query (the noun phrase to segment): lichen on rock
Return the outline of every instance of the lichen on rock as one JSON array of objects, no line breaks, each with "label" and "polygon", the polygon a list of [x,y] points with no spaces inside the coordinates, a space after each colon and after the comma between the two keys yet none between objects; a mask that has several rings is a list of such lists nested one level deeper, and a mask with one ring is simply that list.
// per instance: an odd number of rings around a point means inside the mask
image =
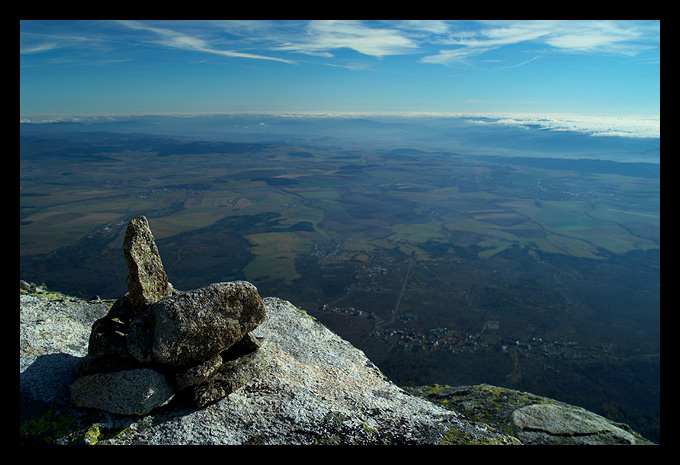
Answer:
[{"label": "lichen on rock", "polygon": [[534,394],[486,384],[471,386],[461,386],[455,387],[439,385],[408,388],[409,392],[423,397],[444,407],[458,412],[470,420],[486,424],[495,430],[515,437],[523,444],[548,445],[575,445],[596,444],[605,445],[628,444],[651,444],[651,442],[634,432],[626,425],[618,424],[587,410]]}]

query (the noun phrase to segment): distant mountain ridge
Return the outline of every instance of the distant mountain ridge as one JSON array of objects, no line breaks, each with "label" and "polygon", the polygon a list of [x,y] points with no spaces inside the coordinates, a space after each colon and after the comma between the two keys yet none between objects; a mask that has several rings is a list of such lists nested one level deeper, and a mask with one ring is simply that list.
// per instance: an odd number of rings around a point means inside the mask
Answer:
[{"label": "distant mountain ridge", "polygon": [[[393,149],[401,147],[418,147],[424,150],[441,151],[464,151],[469,154],[503,156],[534,156],[605,159],[628,162],[633,160],[660,164],[660,137],[619,137],[615,130],[609,136],[607,132],[576,130],[579,125],[569,124],[562,128],[551,119],[522,124],[519,120],[511,124],[505,119],[477,116],[422,116],[418,117],[375,115],[336,116],[328,115],[224,114],[208,115],[154,115],[107,118],[83,118],[79,120],[40,123],[28,122],[20,123],[20,135],[48,134],[61,136],[67,133],[98,133],[107,132],[129,134],[131,138],[145,134],[166,137],[212,140],[255,143],[282,142],[333,144],[375,149]],[[541,122],[551,121],[551,125],[542,127]]]}]

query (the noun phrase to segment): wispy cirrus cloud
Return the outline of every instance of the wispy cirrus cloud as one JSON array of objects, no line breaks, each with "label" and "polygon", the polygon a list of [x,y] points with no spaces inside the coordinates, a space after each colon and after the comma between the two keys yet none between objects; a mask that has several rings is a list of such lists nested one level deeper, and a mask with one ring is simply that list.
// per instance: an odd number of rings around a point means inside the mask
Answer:
[{"label": "wispy cirrus cloud", "polygon": [[24,43],[25,44],[20,45],[20,54],[27,54],[40,53],[56,49],[60,47],[59,42],[51,40],[52,41],[42,41],[35,43],[28,44]]},{"label": "wispy cirrus cloud", "polygon": [[475,28],[461,28],[453,27],[439,37],[440,48],[439,53],[422,57],[421,62],[447,65],[462,63],[471,58],[503,47],[521,44],[531,44],[543,47],[547,50],[576,53],[595,53],[634,56],[644,50],[657,46],[659,42],[659,29],[658,22],[645,23],[621,21],[567,20],[528,20],[524,21],[475,21]]},{"label": "wispy cirrus cloud", "polygon": [[63,49],[69,49],[100,48],[105,45],[106,40],[93,34],[79,34],[68,33],[58,29],[53,30],[47,30],[38,32],[20,30],[20,55],[26,55],[43,53]]},{"label": "wispy cirrus cloud", "polygon": [[287,43],[278,44],[274,48],[291,52],[331,57],[333,51],[340,49],[351,49],[361,54],[379,58],[390,55],[395,55],[415,52],[419,45],[406,34],[398,29],[381,27],[370,27],[360,21],[354,20],[312,20],[307,24],[302,33],[294,35]]},{"label": "wispy cirrus cloud", "polygon": [[[295,63],[300,61],[302,55],[333,59],[342,50],[352,50],[366,57],[381,59],[396,55],[419,55],[421,63],[448,65],[468,63],[494,50],[521,44],[550,51],[581,53],[605,53],[632,56],[647,48],[659,46],[659,21],[647,22],[560,20],[488,21],[402,20],[277,20],[141,21],[121,20],[117,21],[96,21],[46,22],[31,31],[22,31],[21,54],[34,54],[63,48],[80,49],[141,44],[229,57]],[[121,30],[129,33],[120,35]]]},{"label": "wispy cirrus cloud", "polygon": [[[367,22],[351,20],[307,20],[303,21],[281,20],[256,20],[156,21],[117,20],[92,22],[88,21],[46,22],[35,25],[25,21],[20,50],[21,54],[39,53],[59,49],[87,51],[91,40],[99,41],[99,45],[107,44],[113,48],[123,49],[127,46],[143,45],[198,52],[228,57],[275,61],[287,63],[298,63],[301,55],[332,58],[339,49],[353,50],[363,55],[376,58],[417,51],[419,45],[406,32],[377,22]],[[63,35],[67,31],[71,33],[71,38]]]},{"label": "wispy cirrus cloud", "polygon": [[244,52],[240,52],[235,50],[226,50],[212,46],[207,40],[168,28],[156,27],[137,21],[122,20],[117,23],[130,29],[151,33],[152,35],[151,41],[157,45],[175,49],[188,50],[219,55],[229,57],[276,61],[287,63],[293,63],[293,61],[276,57]]},{"label": "wispy cirrus cloud", "polygon": [[[76,51],[80,55],[84,56],[92,52],[108,51],[142,44],[180,50],[186,50],[230,57],[277,61],[287,63],[294,63],[294,61],[262,54],[223,48],[215,45],[203,36],[215,37],[214,29],[209,22],[203,22],[200,27],[195,27],[186,33],[187,25],[197,24],[193,22],[176,21],[171,23],[162,22],[158,27],[155,23],[127,20],[111,21],[47,21],[39,24],[40,29],[32,26],[31,22],[25,22],[25,30],[20,31],[20,55],[28,55],[56,51]],[[120,34],[121,28],[135,33]],[[225,41],[217,41],[219,45]]]}]

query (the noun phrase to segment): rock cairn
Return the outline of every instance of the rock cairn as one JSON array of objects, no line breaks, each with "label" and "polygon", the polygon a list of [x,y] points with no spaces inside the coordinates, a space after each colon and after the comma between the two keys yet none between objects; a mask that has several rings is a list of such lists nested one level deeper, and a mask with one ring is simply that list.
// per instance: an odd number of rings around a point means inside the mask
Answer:
[{"label": "rock cairn", "polygon": [[244,281],[214,283],[202,288],[184,292],[177,291],[170,285],[146,218],[141,216],[129,221],[123,247],[129,274],[127,280],[128,293],[117,299],[106,316],[94,322],[89,339],[88,355],[78,364],[76,371],[78,378],[70,387],[71,399],[75,407],[92,408],[123,415],[143,415],[167,403],[178,393],[186,394],[199,409],[224,397],[257,375],[259,341],[250,333],[265,319],[265,306],[254,285]]}]

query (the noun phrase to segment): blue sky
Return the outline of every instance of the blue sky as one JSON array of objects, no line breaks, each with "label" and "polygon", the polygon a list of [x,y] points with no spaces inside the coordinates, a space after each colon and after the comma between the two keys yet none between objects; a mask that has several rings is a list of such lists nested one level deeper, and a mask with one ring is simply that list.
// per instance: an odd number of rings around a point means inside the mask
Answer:
[{"label": "blue sky", "polygon": [[660,21],[582,21],[362,20],[298,20],[20,21],[20,118],[42,115],[84,115],[170,113],[253,112],[398,112],[563,114],[623,116],[660,116]]}]

